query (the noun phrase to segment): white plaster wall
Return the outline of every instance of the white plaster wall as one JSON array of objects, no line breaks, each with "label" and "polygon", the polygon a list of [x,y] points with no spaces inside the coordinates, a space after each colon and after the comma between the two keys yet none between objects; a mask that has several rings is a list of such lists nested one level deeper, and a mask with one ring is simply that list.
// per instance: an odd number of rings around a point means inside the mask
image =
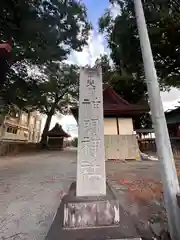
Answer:
[{"label": "white plaster wall", "polygon": [[35,143],[40,141],[40,135],[41,135],[40,131],[34,130],[35,131],[31,130],[32,131],[26,130],[26,134],[25,135],[25,130],[23,129],[19,129],[17,133],[18,134],[15,134],[4,131],[3,135],[0,137],[3,137],[3,139],[18,140],[24,141],[35,142]]},{"label": "white plaster wall", "polygon": [[132,118],[118,118],[119,126],[119,135],[132,135],[133,133],[133,125]]},{"label": "white plaster wall", "polygon": [[116,118],[104,118],[104,135],[117,135],[117,127]]},{"label": "white plaster wall", "polygon": [[19,140],[24,140],[22,141],[27,140],[28,140],[28,137],[26,136],[24,136],[24,132],[21,131],[20,133],[19,129],[17,134],[16,134],[5,132],[3,136],[4,139]]},{"label": "white plaster wall", "polygon": [[[132,135],[133,133],[133,123],[131,118],[118,118],[119,128],[119,135]],[[117,129],[117,125],[116,118],[104,118],[104,135],[118,135]]]}]

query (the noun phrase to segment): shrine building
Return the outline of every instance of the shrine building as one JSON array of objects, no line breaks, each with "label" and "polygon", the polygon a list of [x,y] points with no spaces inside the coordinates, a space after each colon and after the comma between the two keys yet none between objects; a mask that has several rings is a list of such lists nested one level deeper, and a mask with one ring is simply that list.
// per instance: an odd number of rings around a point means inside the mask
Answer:
[{"label": "shrine building", "polygon": [[62,126],[57,123],[56,123],[54,127],[49,131],[48,132],[47,136],[48,138],[48,147],[51,149],[63,149],[64,145],[64,138],[69,138],[70,136],[69,134],[65,132],[62,128]]},{"label": "shrine building", "polygon": [[[117,160],[115,159],[124,160],[140,160],[139,149],[136,134],[133,128],[133,117],[136,117],[141,114],[149,111],[149,107],[136,104],[131,104],[119,96],[109,84],[103,84],[103,95],[104,117],[104,124],[105,146],[105,154],[106,160]],[[78,123],[78,108],[71,108],[72,113]]]}]

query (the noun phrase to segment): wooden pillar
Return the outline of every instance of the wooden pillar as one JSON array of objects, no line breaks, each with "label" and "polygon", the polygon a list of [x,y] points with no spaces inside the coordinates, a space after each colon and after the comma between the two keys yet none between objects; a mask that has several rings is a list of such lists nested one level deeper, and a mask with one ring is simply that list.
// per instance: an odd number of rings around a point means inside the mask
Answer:
[{"label": "wooden pillar", "polygon": [[119,135],[119,124],[118,117],[116,117],[116,121],[117,129],[117,135]]}]

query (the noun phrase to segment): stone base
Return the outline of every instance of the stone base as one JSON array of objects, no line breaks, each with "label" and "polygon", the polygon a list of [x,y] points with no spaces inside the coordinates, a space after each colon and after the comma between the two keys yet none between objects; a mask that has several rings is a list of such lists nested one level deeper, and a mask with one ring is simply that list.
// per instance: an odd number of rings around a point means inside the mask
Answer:
[{"label": "stone base", "polygon": [[118,239],[122,239],[131,238],[137,235],[131,231],[130,233],[128,230],[126,224],[122,223],[120,217],[121,214],[124,213],[109,186],[107,184],[107,195],[99,197],[76,197],[76,183],[73,183],[70,188],[68,195],[64,196],[61,203],[54,220],[51,226],[47,235],[46,240],[58,240],[62,239],[75,240],[95,240]]},{"label": "stone base", "polygon": [[68,203],[64,205],[64,219],[63,228],[66,229],[80,229],[91,228],[106,227],[110,227],[108,226],[114,227],[118,226],[120,222],[119,207],[118,201],[113,200],[109,200],[105,201],[106,200],[96,201],[89,201],[82,199],[80,203],[74,202]]}]

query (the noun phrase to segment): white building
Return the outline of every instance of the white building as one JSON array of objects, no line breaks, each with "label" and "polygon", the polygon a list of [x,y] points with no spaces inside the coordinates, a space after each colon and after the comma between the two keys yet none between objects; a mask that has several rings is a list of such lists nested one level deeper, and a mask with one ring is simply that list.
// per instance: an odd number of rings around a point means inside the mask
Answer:
[{"label": "white building", "polygon": [[24,141],[31,142],[35,143],[40,141],[41,133],[41,124],[42,120],[41,116],[37,111],[31,112],[24,112],[20,111],[15,113],[11,113],[5,117],[5,118],[1,125],[0,130],[0,136],[1,140],[8,141]]}]

